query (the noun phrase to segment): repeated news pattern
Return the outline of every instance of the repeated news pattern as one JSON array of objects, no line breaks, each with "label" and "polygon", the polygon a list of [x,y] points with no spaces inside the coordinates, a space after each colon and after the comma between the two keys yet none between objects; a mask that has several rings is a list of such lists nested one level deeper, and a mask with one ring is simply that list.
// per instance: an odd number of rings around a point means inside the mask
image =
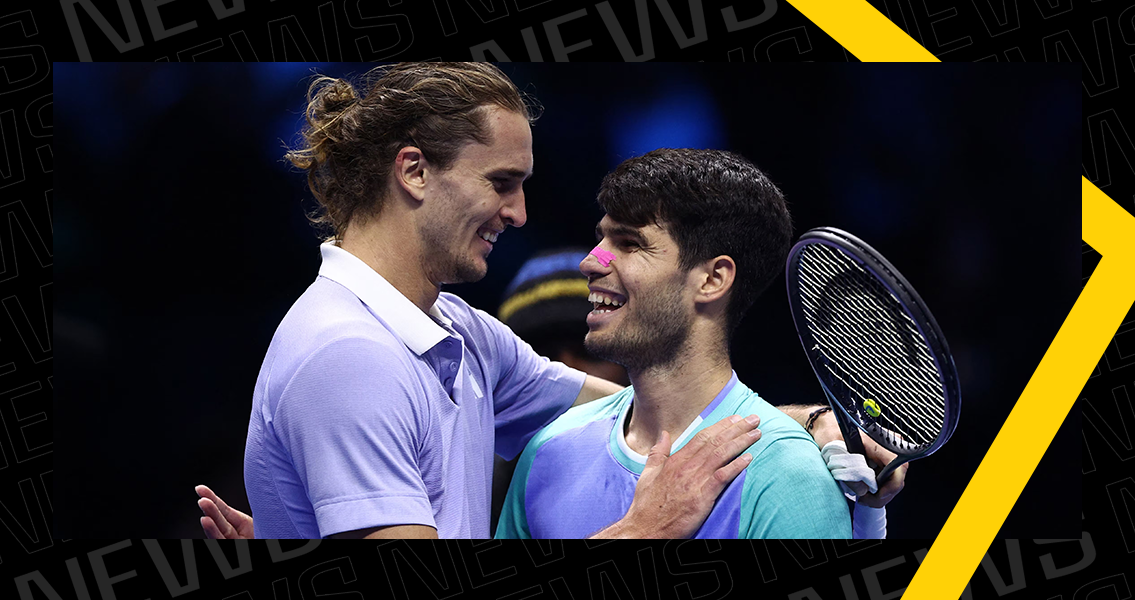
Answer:
[{"label": "repeated news pattern", "polygon": [[[7,591],[20,598],[225,598],[285,600],[329,596],[445,599],[470,596],[516,600],[531,598],[555,599],[618,598],[627,600],[713,598],[759,594],[775,598],[869,598],[874,600],[898,597],[927,553],[927,542],[899,544],[879,541],[783,541],[735,543],[706,540],[675,540],[662,543],[635,543],[571,541],[444,541],[433,543],[401,541],[373,544],[351,544],[310,541],[221,542],[196,540],[124,540],[115,542],[70,541],[62,551],[19,570]],[[999,540],[992,545],[961,597],[967,599],[1005,596],[1083,599],[1090,597],[1131,597],[1125,572],[1102,564],[1107,551],[1090,531],[1078,540]]]},{"label": "repeated news pattern", "polygon": [[[470,594],[500,598],[716,598],[755,591],[787,598],[896,598],[912,575],[930,542],[763,542],[732,544],[697,540],[635,545],[576,542],[526,542],[518,549],[495,542],[392,543],[348,548],[330,543],[220,543],[201,541],[72,541],[51,539],[52,291],[53,280],[51,59],[100,61],[485,59],[492,60],[855,60],[785,1],[636,0],[632,2],[573,2],[562,0],[433,0],[420,2],[332,0],[302,6],[218,0],[159,10],[160,2],[62,0],[20,7],[9,4],[0,20],[0,296],[0,525],[0,585],[5,598],[310,598],[335,592],[360,597],[362,592],[445,599]],[[1128,211],[1135,212],[1135,104],[1125,100],[1120,81],[1135,72],[1135,8],[1112,2],[1074,3],[1070,0],[980,0],[926,3],[916,0],[875,0],[872,4],[940,59],[956,61],[1069,61],[1083,63],[1083,174]],[[1082,392],[1084,534],[1080,540],[999,540],[992,545],[963,597],[1041,596],[1048,598],[1131,597],[1130,567],[1135,549],[1135,404],[1135,314],[1129,314]],[[1086,281],[1100,256],[1084,244],[1083,275]]]},{"label": "repeated news pattern", "polygon": [[0,539],[0,569],[9,572],[15,559],[54,546],[50,536],[52,473],[53,317],[53,251],[52,194],[53,184],[51,64],[45,47],[42,26],[45,16],[23,10],[0,16],[0,63],[3,73],[0,77],[0,307],[0,467]]}]

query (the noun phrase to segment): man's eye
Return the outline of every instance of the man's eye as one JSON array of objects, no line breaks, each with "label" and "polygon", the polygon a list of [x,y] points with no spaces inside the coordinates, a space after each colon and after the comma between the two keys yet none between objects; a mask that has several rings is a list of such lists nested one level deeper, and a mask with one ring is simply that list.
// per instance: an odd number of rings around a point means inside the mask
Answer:
[{"label": "man's eye", "polygon": [[635,249],[640,247],[638,243],[628,240],[620,242],[620,245],[625,248],[631,249]]},{"label": "man's eye", "polygon": [[515,184],[514,180],[506,178],[495,178],[491,180],[496,191],[501,193],[510,191],[515,188]]}]

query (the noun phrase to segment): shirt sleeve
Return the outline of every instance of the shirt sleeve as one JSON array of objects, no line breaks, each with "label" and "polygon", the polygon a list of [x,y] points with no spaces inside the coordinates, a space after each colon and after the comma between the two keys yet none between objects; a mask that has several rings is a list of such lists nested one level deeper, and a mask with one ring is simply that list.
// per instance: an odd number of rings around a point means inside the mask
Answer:
[{"label": "shirt sleeve", "polygon": [[428,417],[422,390],[408,363],[381,342],[372,339],[340,338],[321,346],[296,371],[284,389],[274,415],[274,429],[295,468],[313,506],[320,536],[367,528],[405,524],[436,525],[417,461]]},{"label": "shirt sleeve", "polygon": [[739,534],[739,538],[758,539],[850,539],[852,534],[848,507],[838,486],[829,473],[814,442],[794,437],[787,437],[773,442],[757,455],[747,469]]},{"label": "shirt sleeve", "polygon": [[496,443],[496,453],[509,460],[519,454],[534,434],[570,408],[583,386],[586,374],[539,355],[529,345],[517,336],[506,326],[486,313],[477,310],[478,316],[491,335],[495,348],[493,361],[497,376],[493,391]]}]

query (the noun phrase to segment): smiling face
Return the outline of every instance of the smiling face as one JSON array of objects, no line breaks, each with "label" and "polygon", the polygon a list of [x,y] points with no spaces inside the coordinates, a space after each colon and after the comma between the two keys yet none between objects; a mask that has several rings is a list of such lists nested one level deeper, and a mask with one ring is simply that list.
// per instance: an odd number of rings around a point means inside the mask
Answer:
[{"label": "smiling face", "polygon": [[470,142],[462,148],[450,168],[443,171],[435,171],[427,178],[426,196],[431,199],[428,216],[422,228],[425,267],[432,281],[437,284],[479,281],[488,272],[486,259],[499,235],[508,226],[521,227],[526,219],[522,184],[532,173],[533,165],[531,129],[525,117],[515,112],[493,106],[484,109],[490,134],[488,144]]},{"label": "smiling face", "polygon": [[688,339],[693,321],[694,303],[688,272],[679,267],[678,245],[665,229],[657,225],[634,227],[623,225],[606,215],[595,229],[599,247],[615,256],[605,267],[591,254],[580,263],[581,272],[588,277],[594,309],[587,317],[589,331],[585,339],[586,348],[597,356],[623,365],[633,371],[672,363]]}]

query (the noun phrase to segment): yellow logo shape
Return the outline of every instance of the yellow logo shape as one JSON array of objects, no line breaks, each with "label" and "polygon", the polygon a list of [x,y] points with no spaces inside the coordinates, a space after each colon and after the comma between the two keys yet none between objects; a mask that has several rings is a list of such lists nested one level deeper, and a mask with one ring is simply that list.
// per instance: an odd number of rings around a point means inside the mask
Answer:
[{"label": "yellow logo shape", "polygon": [[864,401],[863,406],[866,412],[872,417],[880,417],[881,411],[877,403],[872,399],[868,399]]}]

